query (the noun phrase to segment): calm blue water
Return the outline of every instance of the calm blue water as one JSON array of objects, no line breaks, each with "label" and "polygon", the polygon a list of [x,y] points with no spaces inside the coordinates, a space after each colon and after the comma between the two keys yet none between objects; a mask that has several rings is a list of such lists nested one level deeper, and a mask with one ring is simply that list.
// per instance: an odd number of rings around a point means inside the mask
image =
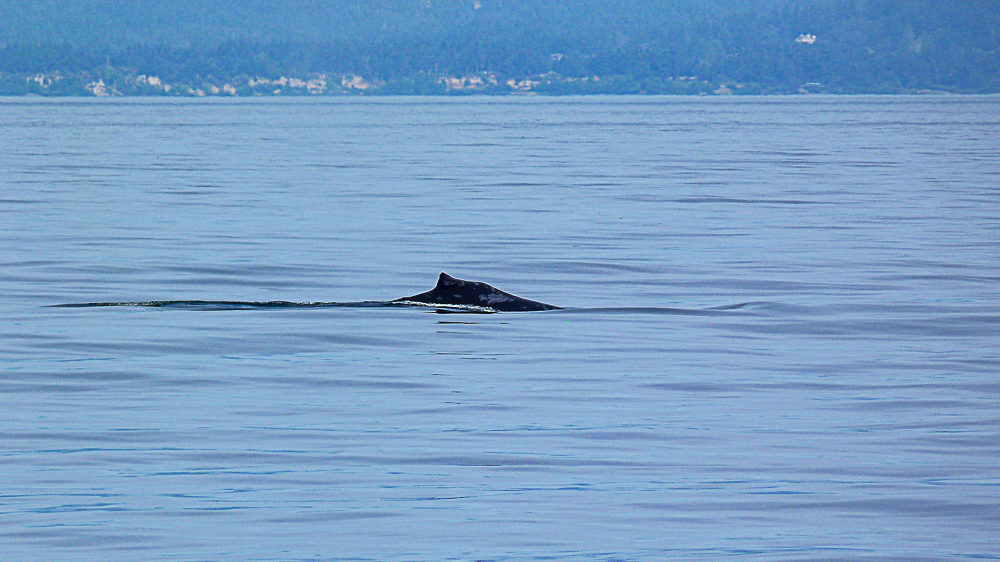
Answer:
[{"label": "calm blue water", "polygon": [[[989,558],[1000,552],[1000,97],[793,97],[731,100],[702,98],[121,100],[0,99],[0,557],[7,559],[510,559],[556,557],[648,559]],[[307,302],[385,300],[429,290],[441,270],[568,309],[540,313],[438,314],[423,308],[289,308],[234,310],[175,308],[50,308],[54,304],[99,301],[203,300]]]}]

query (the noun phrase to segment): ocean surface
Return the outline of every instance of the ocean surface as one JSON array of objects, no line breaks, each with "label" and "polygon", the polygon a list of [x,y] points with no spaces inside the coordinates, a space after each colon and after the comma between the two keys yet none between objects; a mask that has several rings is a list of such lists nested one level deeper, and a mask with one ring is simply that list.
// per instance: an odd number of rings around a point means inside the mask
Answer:
[{"label": "ocean surface", "polygon": [[[1000,557],[1000,97],[927,97],[587,98],[0,99],[0,557],[5,560],[388,559],[956,559]],[[430,307],[329,304],[384,301],[429,290],[442,271],[566,309],[524,313],[441,313]],[[230,301],[246,305],[52,307],[95,302],[172,301]]]}]

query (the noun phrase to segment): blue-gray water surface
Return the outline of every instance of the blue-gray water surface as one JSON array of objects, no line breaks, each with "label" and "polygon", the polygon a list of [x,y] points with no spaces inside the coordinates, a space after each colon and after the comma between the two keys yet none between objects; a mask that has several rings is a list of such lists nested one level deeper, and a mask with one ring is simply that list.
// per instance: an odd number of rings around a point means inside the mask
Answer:
[{"label": "blue-gray water surface", "polygon": [[[934,97],[319,99],[175,100],[0,99],[0,556],[4,559],[510,559],[555,557],[647,559],[996,558],[1000,548],[1000,97]],[[422,307],[51,307],[58,304],[168,300],[331,302],[383,301],[428,290],[442,271],[567,309],[532,313],[444,314]]]}]

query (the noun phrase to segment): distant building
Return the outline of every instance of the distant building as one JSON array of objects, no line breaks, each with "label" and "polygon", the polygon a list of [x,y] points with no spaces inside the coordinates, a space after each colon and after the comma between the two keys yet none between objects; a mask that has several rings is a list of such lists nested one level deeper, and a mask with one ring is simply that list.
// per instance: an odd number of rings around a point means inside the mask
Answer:
[{"label": "distant building", "polygon": [[378,87],[382,85],[381,83],[375,80],[367,80],[358,75],[351,75],[349,76],[343,76],[341,80],[341,86],[345,89],[350,89],[362,91]]}]

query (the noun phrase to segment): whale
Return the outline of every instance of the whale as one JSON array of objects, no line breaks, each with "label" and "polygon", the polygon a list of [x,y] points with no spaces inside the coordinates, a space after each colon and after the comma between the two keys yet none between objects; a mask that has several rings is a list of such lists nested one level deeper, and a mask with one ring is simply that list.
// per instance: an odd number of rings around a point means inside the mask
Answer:
[{"label": "whale", "polygon": [[[425,292],[392,300],[349,302],[326,301],[308,302],[281,301],[173,300],[84,302],[45,305],[54,308],[135,307],[211,311],[283,309],[410,307],[428,307],[439,313],[483,313],[563,310],[563,307],[527,299],[503,291],[486,283],[459,279],[442,272],[434,288]],[[593,313],[597,312],[618,313],[699,315],[729,314],[748,307],[767,305],[759,302],[742,302],[740,303],[695,309],[667,307],[569,308],[568,312]]]},{"label": "whale", "polygon": [[486,283],[458,279],[442,272],[435,287],[429,291],[389,301],[338,302],[247,301],[207,300],[158,300],[139,302],[132,301],[120,302],[95,302],[56,304],[49,307],[68,308],[114,307],[134,307],[203,310],[236,310],[290,308],[347,308],[401,306],[438,306],[437,312],[475,312],[480,313],[538,311],[561,309],[557,306],[527,299],[505,292]]},{"label": "whale", "polygon": [[561,307],[527,299],[505,292],[486,283],[459,279],[442,272],[439,276],[436,286],[429,291],[391,301],[397,303],[417,303],[429,305],[451,305],[480,307],[502,312],[538,311],[560,309]]}]

